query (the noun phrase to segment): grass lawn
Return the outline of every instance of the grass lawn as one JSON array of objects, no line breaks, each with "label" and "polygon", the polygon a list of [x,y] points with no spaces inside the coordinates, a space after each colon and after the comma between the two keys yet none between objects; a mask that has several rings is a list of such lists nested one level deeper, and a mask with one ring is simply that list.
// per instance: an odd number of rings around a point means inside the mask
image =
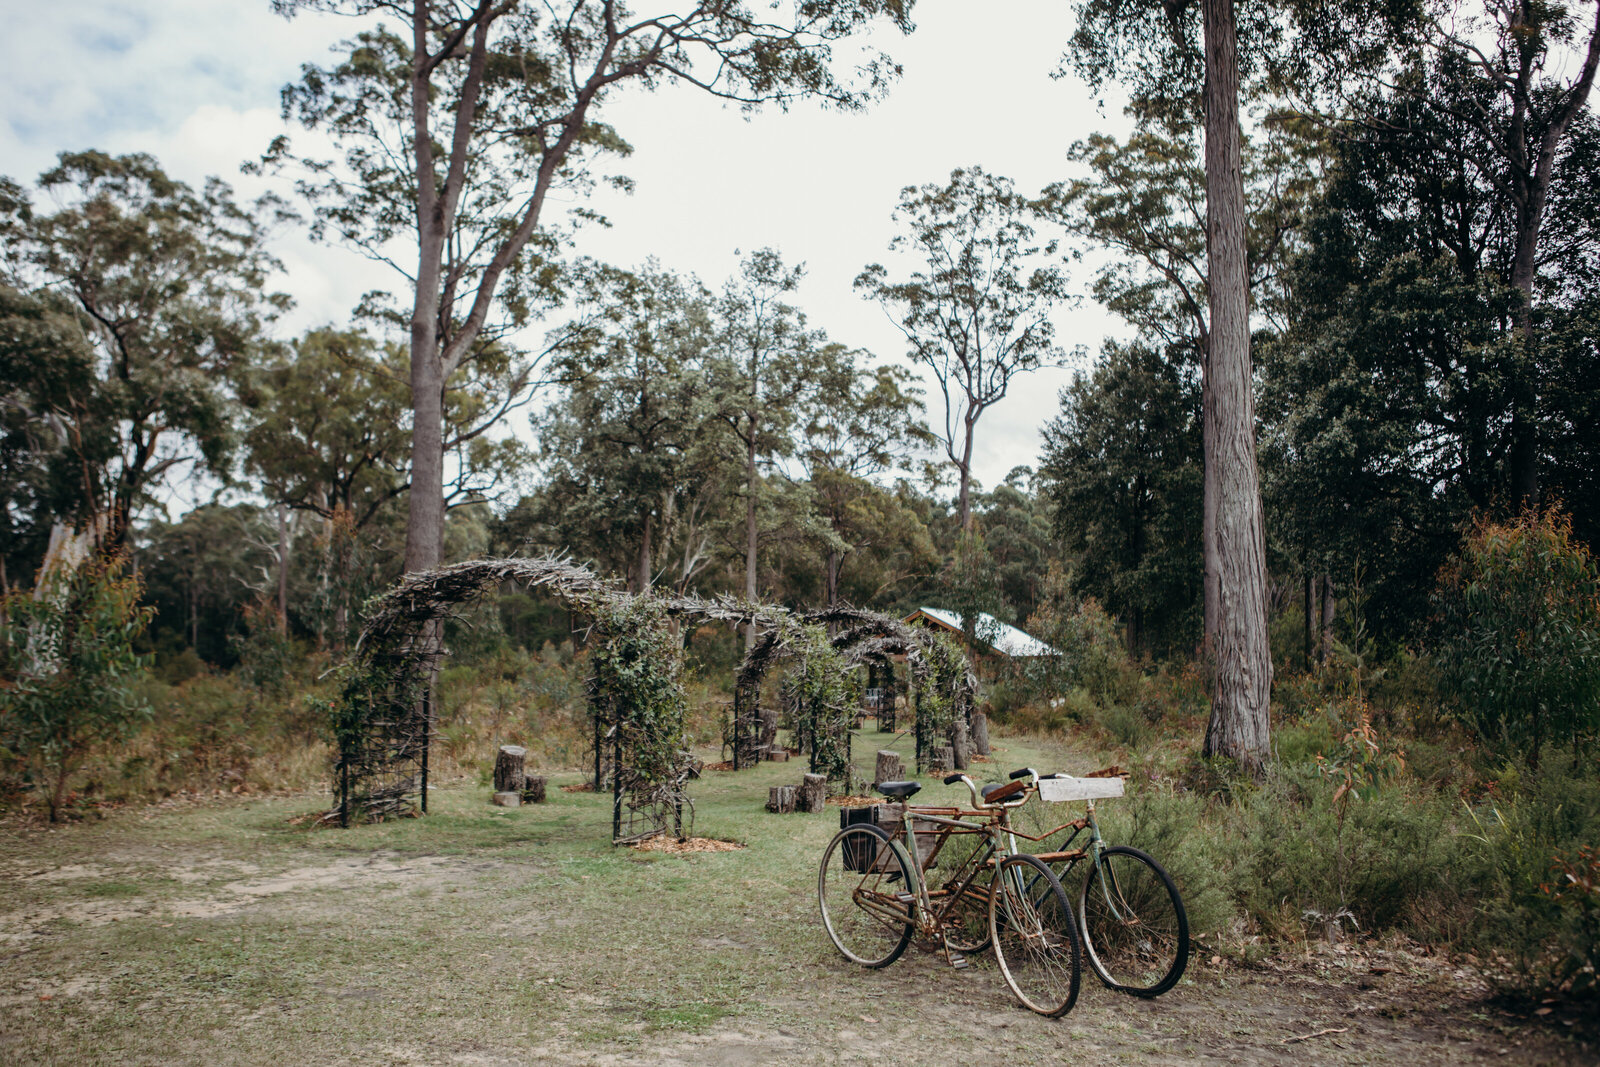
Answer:
[{"label": "grass lawn", "polygon": [[[562,791],[579,773],[555,774],[546,805],[495,809],[479,781],[450,782],[432,794],[427,818],[311,833],[290,820],[327,802],[322,796],[162,805],[52,829],[37,823],[0,825],[0,1064],[357,1064],[929,1062],[1002,1055],[1006,1063],[1257,1061],[1446,1063],[1572,1060],[1571,1045],[1497,1022],[1430,972],[1398,970],[1370,983],[1303,972],[1248,973],[1201,958],[1176,990],[1150,1004],[1106,992],[1086,970],[1080,1004],[1065,1020],[1046,1020],[1019,1009],[987,960],[958,973],[933,952],[915,950],[882,972],[852,967],[830,946],[816,917],[815,865],[838,824],[836,814],[774,816],[762,810],[769,785],[798,782],[804,766],[792,761],[734,773],[710,772],[695,786],[697,835],[744,843],[740,851],[673,854],[610,847],[610,797]],[[1097,764],[1039,741],[1001,736],[989,778],[1022,764],[1081,772]],[[884,738],[867,730],[854,746],[865,770]],[[926,777],[920,802],[965,796]],[[1283,1038],[1341,1026],[1346,1031],[1284,1046]]]}]

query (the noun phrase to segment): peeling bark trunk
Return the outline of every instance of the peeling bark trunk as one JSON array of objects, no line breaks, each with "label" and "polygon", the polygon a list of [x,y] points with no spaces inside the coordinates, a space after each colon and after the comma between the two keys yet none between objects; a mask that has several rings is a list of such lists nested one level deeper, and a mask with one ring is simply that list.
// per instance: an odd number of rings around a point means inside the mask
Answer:
[{"label": "peeling bark trunk", "polygon": [[277,507],[278,530],[277,605],[277,628],[280,635],[286,634],[288,589],[289,537],[288,507],[280,502]]},{"label": "peeling bark trunk", "polygon": [[1229,757],[1251,771],[1259,771],[1270,754],[1269,715],[1272,667],[1268,637],[1264,525],[1255,452],[1253,382],[1251,364],[1241,136],[1238,118],[1237,44],[1232,0],[1204,0],[1207,218],[1210,331],[1207,373],[1215,432],[1215,473],[1216,499],[1215,540],[1218,562],[1215,668],[1211,715],[1204,746],[1205,755]]},{"label": "peeling bark trunk", "polygon": [[1336,590],[1330,575],[1324,574],[1322,578],[1322,597],[1319,665],[1325,667],[1329,662],[1332,651],[1333,627],[1336,615]]}]

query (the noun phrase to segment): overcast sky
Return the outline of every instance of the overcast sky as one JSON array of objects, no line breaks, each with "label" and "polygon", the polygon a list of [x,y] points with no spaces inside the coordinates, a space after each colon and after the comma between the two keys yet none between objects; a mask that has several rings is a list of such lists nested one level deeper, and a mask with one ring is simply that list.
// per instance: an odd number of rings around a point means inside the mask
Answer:
[{"label": "overcast sky", "polygon": [[[902,186],[946,180],[952,168],[975,164],[1013,179],[1024,193],[1068,176],[1065,149],[1093,130],[1123,130],[1126,121],[1114,106],[1103,111],[1081,82],[1051,77],[1071,31],[1070,5],[1063,0],[919,0],[913,35],[886,34],[878,40],[905,68],[888,99],[862,114],[838,114],[806,104],[747,116],[687,87],[616,96],[602,114],[636,148],[633,156],[612,168],[636,180],[633,195],[596,194],[613,228],[584,230],[576,251],[630,267],[652,256],[715,287],[736,269],[739,252],[770,245],[809,269],[797,303],[834,338],[888,360],[903,360],[904,341],[879,308],[857,297],[850,282],[866,263],[885,260],[893,205]],[[195,183],[217,173],[251,196],[267,186],[237,172],[282,131],[277,93],[304,62],[326,63],[329,47],[353,29],[351,21],[325,16],[275,17],[266,0],[75,0],[12,10],[0,47],[0,172],[26,182],[66,149],[151,152],[174,175]],[[395,276],[343,249],[312,246],[294,231],[277,234],[274,248],[287,269],[276,285],[296,298],[297,309],[281,324],[286,336],[323,323],[343,323],[362,292],[404,284]],[[979,423],[975,469],[990,487],[1015,466],[1037,463],[1040,427],[1057,412],[1057,393],[1072,371],[1051,369],[1024,378]],[[1116,324],[1089,300],[1057,317],[1062,346],[1094,350]],[[1080,265],[1073,276],[1086,292],[1090,271]],[[517,413],[512,429],[526,437],[526,414]]]}]

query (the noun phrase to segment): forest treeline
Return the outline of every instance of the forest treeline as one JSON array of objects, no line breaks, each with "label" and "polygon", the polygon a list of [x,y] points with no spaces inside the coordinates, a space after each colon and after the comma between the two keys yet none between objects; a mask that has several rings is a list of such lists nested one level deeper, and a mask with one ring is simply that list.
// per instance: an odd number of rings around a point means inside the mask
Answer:
[{"label": "forest treeline", "polygon": [[[471,556],[564,553],[630,585],[815,606],[843,602],[899,613],[923,604],[1019,624],[1062,649],[1062,661],[994,680],[984,697],[1002,725],[1091,729],[1135,755],[1161,736],[1239,760],[1246,778],[1190,762],[1176,794],[1226,800],[1263,843],[1225,889],[1258,926],[1323,883],[1389,927],[1446,937],[1393,898],[1421,892],[1399,858],[1449,825],[1460,799],[1494,809],[1499,833],[1531,834],[1539,858],[1511,870],[1479,855],[1471,894],[1427,899],[1453,917],[1495,899],[1502,933],[1536,913],[1530,960],[1556,937],[1592,980],[1598,895],[1574,913],[1546,890],[1551,870],[1591,871],[1600,800],[1590,762],[1600,719],[1600,577],[1590,550],[1600,531],[1600,135],[1589,98],[1600,56],[1600,5],[1521,2],[1279,4],[1084,0],[1058,72],[1129,99],[1126,129],[1062,145],[1061,180],[1029,190],[978,165],[906,178],[883,263],[863,263],[852,291],[810,297],[881,304],[905,345],[870,353],[822,330],[798,296],[805,268],[774,248],[751,252],[728,279],[701,279],[660,258],[605,264],[584,254],[593,187],[630,147],[604,115],[617,86],[714,95],[753,107],[807,100],[866,108],[893,85],[893,58],[868,52],[847,76],[830,50],[874,23],[911,33],[910,4],[880,0],[802,4],[762,22],[734,3],[630,21],[618,4],[571,4],[564,23],[515,5],[278,0],[279,10],[389,11],[405,28],[368,23],[282,93],[291,129],[247,167],[282,191],[246,204],[221,180],[183,184],[148,155],[69,150],[38,179],[0,181],[0,573],[16,634],[71,627],[63,603],[132,638],[133,660],[105,646],[101,672],[132,708],[138,673],[209,700],[206,730],[274,708],[296,739],[317,735],[317,672],[349,650],[366,601],[409,571]],[[464,658],[441,678],[442,704],[491,709],[440,740],[466,753],[513,717],[516,701],[551,710],[573,695],[571,617],[510,590],[446,641]],[[993,486],[973,477],[975,449],[1034,369],[1062,363],[1091,340],[1056,336],[1067,308],[1094,299],[1124,323],[1061,395],[1038,452]],[[335,321],[290,337],[273,235],[288,225],[396,268],[396,281]],[[1302,870],[1349,818],[1387,842],[1388,883],[1351,888],[1348,869],[1249,904],[1250,870]],[[35,596],[36,574],[63,530],[86,532],[107,556],[77,585]],[[701,665],[732,666],[735,635],[684,634]],[[20,764],[44,741],[13,710],[5,756]],[[1277,817],[1299,811],[1306,854],[1288,863]],[[1301,776],[1254,791],[1271,760]],[[552,710],[547,737],[577,743],[573,724]],[[1528,808],[1501,814],[1523,771]],[[29,693],[11,641],[9,692]],[[1565,795],[1558,828],[1536,816]]]},{"label": "forest treeline", "polygon": [[[454,372],[445,389],[446,557],[563,550],[631,583],[764,595],[793,605],[980,608],[1025,627],[1052,564],[1118,619],[1135,654],[1191,656],[1201,644],[1203,222],[1199,135],[1150,118],[1125,140],[1102,135],[1071,147],[1071,179],[1026,198],[977,168],[906,194],[908,245],[950,272],[919,271],[898,295],[874,267],[857,286],[910,324],[911,353],[868,353],[826,336],[794,301],[802,268],[765,249],[717,288],[652,260],[627,269],[576,258],[540,262],[540,286],[553,306],[537,352],[517,347],[533,330],[499,336]],[[99,523],[135,558],[155,613],[151,642],[225,667],[257,601],[318,647],[343,647],[363,601],[402,573],[412,443],[403,319],[375,298],[346,321],[285,339],[272,326],[286,299],[270,291],[269,203],[241,206],[219,180],[198,191],[168,177],[153,158],[69,153],[32,187],[4,187],[5,586],[30,587],[54,526]],[[1547,198],[1551,237],[1537,261],[1534,353],[1518,343],[1515,202],[1470,162],[1488,149],[1471,123],[1448,124],[1399,90],[1370,100],[1368,121],[1332,128],[1269,112],[1247,142],[1262,477],[1274,610],[1307,612],[1308,643],[1345,588],[1362,586],[1372,634],[1389,649],[1424,639],[1436,578],[1474,516],[1512,516],[1523,504],[1516,461],[1520,390],[1531,388],[1538,498],[1566,509],[1582,542],[1600,530],[1596,370],[1597,126],[1585,110],[1559,145]],[[1036,461],[973,495],[965,545],[961,504],[983,408],[999,399],[991,365],[934,365],[953,403],[929,405],[915,370],[920,352],[960,324],[962,286],[1038,280],[1065,295],[1065,258],[1093,247],[1115,253],[1087,288],[1130,325],[1063,394]],[[971,248],[1010,248],[1010,262],[963,264],[919,230],[978,202],[992,214],[958,238]],[[972,313],[996,338],[984,357],[1049,319],[1035,291]],[[1003,369],[1011,375],[1062,355],[1047,335]],[[1435,71],[1435,92],[1469,96],[1477,82]]]}]

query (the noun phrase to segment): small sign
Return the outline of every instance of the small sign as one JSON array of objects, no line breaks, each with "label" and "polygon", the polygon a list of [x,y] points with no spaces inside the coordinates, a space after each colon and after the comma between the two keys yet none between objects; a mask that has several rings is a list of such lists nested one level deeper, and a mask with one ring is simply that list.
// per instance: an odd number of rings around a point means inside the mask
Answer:
[{"label": "small sign", "polygon": [[1065,802],[1120,797],[1125,795],[1124,781],[1121,777],[1095,778],[1054,777],[1039,779],[1038,790],[1040,799],[1047,802]]}]

